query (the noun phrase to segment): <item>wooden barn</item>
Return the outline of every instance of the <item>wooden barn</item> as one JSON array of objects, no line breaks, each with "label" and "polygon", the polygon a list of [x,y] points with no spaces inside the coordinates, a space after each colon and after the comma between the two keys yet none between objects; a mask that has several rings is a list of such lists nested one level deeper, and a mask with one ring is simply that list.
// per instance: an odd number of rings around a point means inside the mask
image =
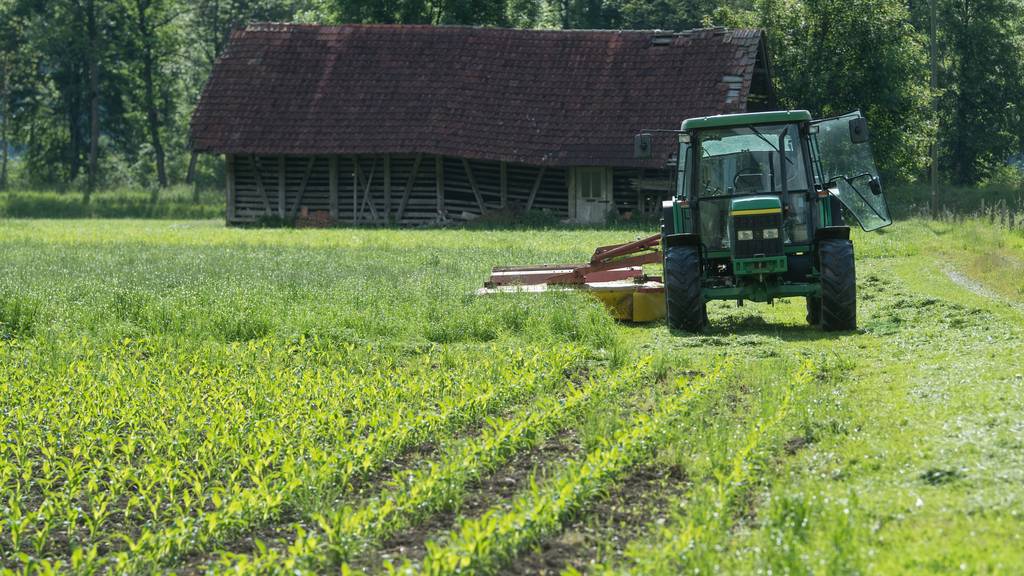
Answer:
[{"label": "wooden barn", "polygon": [[656,138],[654,159],[633,159],[633,136],[642,129],[675,128],[688,117],[771,108],[770,68],[761,31],[706,29],[675,33],[656,31],[556,31],[390,25],[342,25],[255,24],[234,33],[214,68],[191,121],[191,141],[194,152],[223,154],[226,162],[228,224],[247,223],[266,217],[301,218],[330,224],[415,224],[472,219],[497,210],[537,210],[581,222],[601,222],[611,213],[652,211],[670,191],[676,146],[670,134]]}]

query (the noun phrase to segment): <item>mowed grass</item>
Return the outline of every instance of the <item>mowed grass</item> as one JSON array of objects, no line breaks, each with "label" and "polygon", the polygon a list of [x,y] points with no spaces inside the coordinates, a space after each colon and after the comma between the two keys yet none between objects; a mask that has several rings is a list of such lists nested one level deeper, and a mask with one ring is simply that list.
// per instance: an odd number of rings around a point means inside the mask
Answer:
[{"label": "mowed grass", "polygon": [[0,567],[12,573],[262,573],[351,571],[437,574],[558,571],[596,573],[791,573],[1011,572],[1024,563],[1024,344],[1023,237],[976,220],[958,224],[910,219],[878,234],[857,234],[860,331],[829,335],[804,325],[802,300],[744,306],[715,302],[709,309],[713,328],[698,336],[670,333],[664,326],[617,324],[585,293],[473,297],[492,265],[583,261],[599,245],[632,240],[649,230],[239,230],[215,221],[10,221],[0,224]]}]

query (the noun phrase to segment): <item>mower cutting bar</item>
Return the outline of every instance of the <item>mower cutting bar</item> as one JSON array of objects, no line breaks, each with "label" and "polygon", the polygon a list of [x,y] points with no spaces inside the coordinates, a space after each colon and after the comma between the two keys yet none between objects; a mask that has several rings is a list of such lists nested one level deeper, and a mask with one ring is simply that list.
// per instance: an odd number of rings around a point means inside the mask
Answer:
[{"label": "mower cutting bar", "polygon": [[478,295],[514,292],[531,293],[566,290],[581,290],[589,292],[602,301],[615,318],[626,321],[647,322],[664,317],[664,286],[660,277],[648,276],[643,271],[643,264],[661,263],[660,234],[633,242],[599,247],[595,251],[589,263],[572,265],[550,264],[531,266],[517,266],[495,267],[484,288],[477,291]]},{"label": "mower cutting bar", "polygon": [[660,242],[660,234],[633,242],[600,247],[596,249],[589,263],[580,264],[494,267],[485,287],[491,288],[499,286],[520,285],[526,286],[543,284],[574,285],[631,280],[641,283],[651,279],[644,275],[642,265],[661,262],[658,250]]},{"label": "mower cutting bar", "polygon": [[[536,267],[496,267],[492,269],[492,273],[485,286],[489,288],[500,286],[518,285],[527,286],[553,283],[551,279],[571,277],[575,278],[574,274],[577,269],[571,266],[540,266]],[[609,270],[595,271],[585,275],[586,282],[606,282],[639,278],[643,276],[643,271],[641,267],[629,267]],[[575,284],[584,282],[567,282]]]}]

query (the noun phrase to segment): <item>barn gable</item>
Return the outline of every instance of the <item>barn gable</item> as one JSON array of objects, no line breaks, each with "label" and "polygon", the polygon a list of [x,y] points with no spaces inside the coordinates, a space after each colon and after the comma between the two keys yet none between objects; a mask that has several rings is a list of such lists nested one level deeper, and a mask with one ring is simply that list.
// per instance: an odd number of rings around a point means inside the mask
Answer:
[{"label": "barn gable", "polygon": [[229,221],[324,212],[328,219],[358,222],[403,222],[472,217],[496,208],[544,209],[564,217],[580,217],[580,205],[592,202],[634,211],[656,202],[670,179],[665,167],[676,147],[669,141],[658,142],[653,160],[635,160],[632,154],[632,135],[644,128],[675,128],[687,117],[762,109],[772,102],[762,33],[755,30],[707,29],[676,34],[650,31],[549,31],[390,25],[329,26],[257,24],[235,33],[212,73],[192,119],[192,144],[195,151],[226,154],[229,170]]}]

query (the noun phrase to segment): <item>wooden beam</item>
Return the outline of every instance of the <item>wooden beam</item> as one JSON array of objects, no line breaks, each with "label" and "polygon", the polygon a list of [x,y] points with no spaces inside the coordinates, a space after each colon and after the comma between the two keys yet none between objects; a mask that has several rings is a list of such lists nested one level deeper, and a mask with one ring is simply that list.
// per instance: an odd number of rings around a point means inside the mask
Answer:
[{"label": "wooden beam", "polygon": [[285,218],[286,210],[286,176],[285,157],[281,154],[278,158],[278,208],[279,216],[283,219]]},{"label": "wooden beam", "polygon": [[235,169],[235,156],[226,153],[225,158],[226,167],[225,171],[226,175],[226,198],[227,202],[226,213],[226,219],[228,223],[234,222],[236,216],[235,212],[236,196]]},{"label": "wooden beam", "polygon": [[464,168],[476,201],[480,209],[480,214],[485,214],[486,210],[482,197],[480,193],[469,163],[467,159],[463,158],[462,161]]},{"label": "wooden beam", "polygon": [[338,167],[337,156],[333,155],[329,157],[329,203],[330,217],[332,221],[337,221],[339,209],[338,202]]},{"label": "wooden beam", "polygon": [[507,167],[507,161],[500,161],[500,206],[503,210],[508,207],[508,190]]},{"label": "wooden beam", "polygon": [[[639,215],[644,212],[643,207],[645,171],[645,168],[641,168],[640,170],[636,196],[636,214]],[[613,175],[613,184],[614,182],[614,173]],[[613,190],[613,199],[614,197],[614,188]]]},{"label": "wooden beam", "polygon": [[440,218],[443,218],[445,213],[444,175],[444,171],[443,156],[435,156],[435,176],[437,200],[437,212]]},{"label": "wooden beam", "polygon": [[315,156],[311,156],[308,161],[297,194],[296,200],[292,208],[290,218],[294,219],[297,214],[305,192],[312,170],[315,160]]},{"label": "wooden beam", "polygon": [[526,207],[526,211],[531,210],[543,178],[547,166],[541,166],[531,190]]},{"label": "wooden beam", "polygon": [[360,187],[364,189],[362,199],[360,202],[359,213],[362,214],[368,203],[374,223],[378,220],[378,215],[374,204],[371,198],[371,187],[375,172],[378,158],[374,155],[369,178],[364,181],[362,170],[357,158],[353,157],[358,182]]},{"label": "wooden beam", "polygon": [[396,218],[396,222],[400,223],[404,214],[406,206],[417,176],[422,159],[422,154],[417,154],[413,168],[407,181],[400,202],[398,212]]},{"label": "wooden beam", "polygon": [[570,219],[575,219],[576,217],[577,202],[576,187],[577,167],[566,168],[567,201],[567,213]]},{"label": "wooden beam", "polygon": [[388,225],[391,214],[391,198],[392,192],[391,188],[392,184],[391,179],[391,159],[390,154],[385,154],[384,159],[384,223]]},{"label": "wooden beam", "polygon": [[[362,179],[361,169],[358,157],[353,154],[350,158],[352,162],[354,175],[353,192],[355,201],[353,205],[354,214],[353,218],[355,219],[356,212],[362,214],[364,203],[359,201],[360,197],[360,191],[362,187]],[[358,211],[356,207],[358,204]]]},{"label": "wooden beam", "polygon": [[257,193],[262,196],[264,202],[265,214],[269,217],[272,213],[272,211],[268,194],[263,182],[261,164],[257,156],[253,155],[249,155],[254,169],[257,189]]}]

